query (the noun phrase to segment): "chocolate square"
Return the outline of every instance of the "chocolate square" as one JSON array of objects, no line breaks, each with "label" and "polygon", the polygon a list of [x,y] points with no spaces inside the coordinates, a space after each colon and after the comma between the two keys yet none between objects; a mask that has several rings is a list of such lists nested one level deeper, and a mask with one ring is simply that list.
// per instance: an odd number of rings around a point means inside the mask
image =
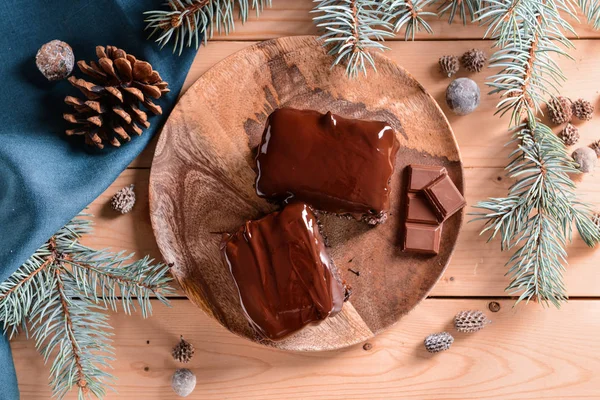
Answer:
[{"label": "chocolate square", "polygon": [[407,193],[406,216],[406,222],[421,223],[437,225],[438,223],[437,217],[431,205],[423,193]]},{"label": "chocolate square", "polygon": [[403,250],[418,253],[437,255],[439,251],[442,231],[442,225],[434,225],[410,223],[406,222],[405,225],[405,232],[403,246]]},{"label": "chocolate square", "polygon": [[438,166],[418,165],[408,165],[408,175],[407,190],[410,192],[417,192],[422,190],[428,185],[443,174],[446,174],[446,170],[445,167]]},{"label": "chocolate square", "polygon": [[426,187],[423,191],[433,208],[439,222],[443,222],[466,205],[466,201],[458,189],[447,174],[444,174]]}]

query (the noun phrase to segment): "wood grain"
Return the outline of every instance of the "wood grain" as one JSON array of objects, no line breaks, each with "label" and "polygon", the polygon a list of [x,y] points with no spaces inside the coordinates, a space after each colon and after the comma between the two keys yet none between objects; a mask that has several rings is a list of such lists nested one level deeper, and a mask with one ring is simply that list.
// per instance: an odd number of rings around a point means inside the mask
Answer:
[{"label": "wood grain", "polygon": [[[187,367],[193,370],[199,382],[189,400],[201,400],[382,399],[449,400],[597,399],[600,386],[600,340],[600,301],[574,301],[559,309],[544,310],[534,304],[513,309],[511,300],[500,301],[501,309],[498,313],[487,312],[488,300],[445,300],[424,301],[397,325],[369,342],[374,346],[368,351],[363,350],[362,344],[343,350],[317,353],[294,353],[268,349],[232,335],[185,300],[176,300],[171,310],[156,304],[154,316],[144,321],[137,314],[129,318],[122,313],[111,315],[111,322],[115,328],[114,344],[116,351],[113,374],[119,378],[115,388],[119,395],[111,393],[105,399],[150,400],[176,400],[168,382],[174,370],[183,366],[171,358],[170,351],[182,333],[196,348],[195,356]],[[22,336],[12,342],[23,400],[49,399],[50,395],[46,380],[48,369],[34,349],[34,343]],[[456,333],[451,326],[453,315],[464,309],[483,309],[494,322],[482,331],[470,335]],[[423,339],[427,334],[447,330],[455,336],[455,342],[447,352],[431,355],[423,349]],[[71,393],[66,400],[76,399]]]},{"label": "wood grain", "polygon": [[[353,295],[340,314],[282,341],[268,344],[280,348],[296,350],[324,350],[348,346],[378,333],[393,324],[422,300],[441,275],[454,248],[462,219],[460,212],[444,222],[439,254],[434,257],[404,253],[400,249],[404,208],[402,192],[405,165],[414,164],[443,165],[461,192],[463,184],[460,156],[448,122],[437,105],[417,81],[400,68],[382,57],[378,57],[379,73],[370,78],[367,85],[364,80],[349,80],[343,70],[328,68],[329,57],[313,36],[285,38],[264,42],[233,55],[204,74],[183,96],[167,121],[158,143],[150,179],[150,214],[157,242],[166,261],[173,264],[173,275],[191,300],[233,332],[257,341],[262,341],[247,322],[230,272],[224,267],[219,249],[220,232],[232,232],[247,220],[260,218],[274,209],[273,205],[255,195],[254,149],[259,145],[267,117],[275,108],[286,107],[330,111],[346,117],[386,121],[392,126],[401,145],[391,183],[391,200],[387,223],[373,228],[359,221],[328,214],[320,218],[330,245],[329,253],[340,270],[341,276],[353,286]],[[360,279],[347,271],[349,265],[362,271]],[[214,93],[219,93],[219,101],[215,101]]]}]

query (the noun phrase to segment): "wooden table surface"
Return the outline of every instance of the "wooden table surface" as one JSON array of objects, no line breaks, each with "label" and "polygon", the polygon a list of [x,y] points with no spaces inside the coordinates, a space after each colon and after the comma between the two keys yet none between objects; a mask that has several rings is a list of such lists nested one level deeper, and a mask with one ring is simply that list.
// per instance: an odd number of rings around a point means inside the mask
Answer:
[{"label": "wooden table surface", "polygon": [[[472,223],[464,225],[451,264],[428,298],[398,324],[370,342],[369,351],[360,345],[340,351],[321,353],[288,353],[265,348],[234,336],[208,318],[181,295],[172,299],[172,309],[156,304],[154,316],[144,321],[139,315],[128,317],[121,313],[111,315],[117,361],[113,362],[117,393],[110,393],[106,399],[177,399],[170,386],[172,371],[182,366],[171,359],[170,350],[182,334],[196,346],[196,354],[188,367],[194,371],[199,382],[190,399],[462,399],[600,399],[600,293],[599,276],[600,252],[587,248],[578,237],[569,246],[569,264],[564,276],[571,300],[560,309],[544,309],[536,303],[513,308],[514,301],[503,292],[508,282],[504,265],[510,254],[500,253],[498,241],[486,245],[486,237],[479,237],[480,224]],[[448,53],[458,55],[475,46],[490,53],[492,42],[481,40],[483,29],[476,26],[448,25],[445,19],[431,21],[435,36],[419,35],[416,42],[391,41],[388,56],[408,70],[437,99],[448,116],[461,149],[465,170],[467,200],[469,206],[490,196],[504,196],[510,183],[502,171],[507,162],[508,120],[492,116],[498,97],[484,95],[480,107],[472,115],[457,117],[449,113],[442,100],[449,81],[437,72],[437,58]],[[148,180],[154,145],[149,146],[90,207],[96,218],[96,235],[85,240],[88,245],[151,255],[160,259],[148,216]],[[317,34],[308,12],[313,5],[310,0],[275,0],[273,9],[265,11],[258,20],[253,18],[229,37],[218,37],[199,51],[186,80],[184,90],[211,66],[237,51],[258,41],[281,36]],[[561,94],[592,100],[598,109],[598,83],[600,79],[600,33],[575,23],[579,36],[572,60],[559,60],[568,79]],[[48,399],[51,394],[47,382],[49,369],[35,349],[34,342],[21,336],[12,342],[22,399]],[[423,338],[431,333],[450,329],[454,314],[465,309],[485,310],[494,323],[476,335],[456,334],[452,350],[432,356],[423,349]],[[116,216],[107,203],[118,189],[135,182],[138,200],[132,214]],[[577,178],[579,195],[599,206],[600,181],[596,172]],[[591,121],[578,124],[581,134],[580,146],[600,138],[600,114]],[[485,80],[494,71],[488,70],[471,76],[486,93]],[[493,313],[487,309],[490,302],[499,302],[500,311]]]}]

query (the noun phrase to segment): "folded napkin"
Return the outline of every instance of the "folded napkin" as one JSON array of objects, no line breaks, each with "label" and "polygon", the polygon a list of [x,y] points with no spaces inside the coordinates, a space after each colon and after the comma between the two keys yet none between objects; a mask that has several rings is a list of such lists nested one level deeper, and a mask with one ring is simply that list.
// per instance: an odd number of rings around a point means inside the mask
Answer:
[{"label": "folded napkin", "polygon": [[[2,115],[0,127],[0,281],[5,280],[55,232],[107,188],[147,144],[165,119],[175,102],[195,53],[189,48],[181,57],[172,54],[170,49],[159,52],[156,44],[145,39],[148,32],[144,32],[143,11],[160,8],[163,0],[136,1],[118,0],[33,0],[27,1],[7,0],[0,3],[2,19],[0,26],[0,108]],[[66,81],[48,82],[36,68],[35,55],[40,46],[55,38],[71,44],[76,60],[96,60],[95,45],[114,45],[150,63],[170,85],[171,93],[157,101],[163,108],[163,116],[150,117],[151,127],[117,150],[107,145],[103,151],[84,147],[82,137],[66,137],[64,131],[68,124],[62,120],[62,114],[70,109],[63,102],[67,93],[78,97],[81,93]],[[10,400],[19,398],[9,348],[4,338],[0,334],[0,400]],[[76,74],[81,75],[75,66]]]}]

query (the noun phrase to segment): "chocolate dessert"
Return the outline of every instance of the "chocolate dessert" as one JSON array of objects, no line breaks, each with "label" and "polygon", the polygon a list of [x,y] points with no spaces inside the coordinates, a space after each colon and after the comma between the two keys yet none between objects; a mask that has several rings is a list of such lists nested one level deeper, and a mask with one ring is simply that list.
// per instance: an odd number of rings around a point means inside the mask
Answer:
[{"label": "chocolate dessert", "polygon": [[221,245],[223,259],[230,270],[237,286],[242,306],[248,320],[258,333],[271,340],[279,340],[303,328],[308,324],[321,321],[340,312],[344,301],[345,290],[336,273],[335,266],[326,251],[316,218],[309,206],[301,203],[294,203],[285,207],[282,211],[272,213],[259,220],[247,222],[234,233],[224,235]]},{"label": "chocolate dessert", "polygon": [[368,216],[372,220],[383,220],[389,206],[390,182],[399,145],[394,131],[386,122],[347,119],[331,113],[322,114],[315,111],[283,108],[275,111],[269,116],[256,159],[257,169],[256,190],[258,195],[276,201],[300,201],[308,203],[316,209],[341,214],[351,214],[357,217]]}]

